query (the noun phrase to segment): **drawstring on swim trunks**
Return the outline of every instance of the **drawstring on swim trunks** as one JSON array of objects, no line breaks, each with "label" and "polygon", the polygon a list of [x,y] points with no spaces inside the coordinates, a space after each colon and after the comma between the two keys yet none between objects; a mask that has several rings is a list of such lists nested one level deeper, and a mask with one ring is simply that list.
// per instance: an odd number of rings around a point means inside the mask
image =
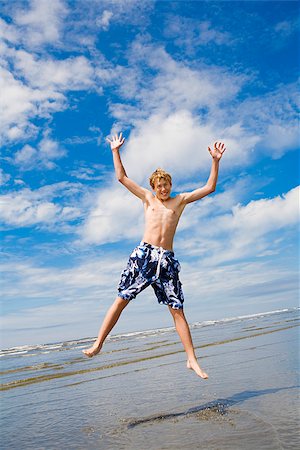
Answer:
[{"label": "drawstring on swim trunks", "polygon": [[162,258],[166,250],[163,247],[159,247],[158,251],[159,253],[159,257],[157,267],[156,273],[155,277],[158,278],[159,278],[161,265]]}]

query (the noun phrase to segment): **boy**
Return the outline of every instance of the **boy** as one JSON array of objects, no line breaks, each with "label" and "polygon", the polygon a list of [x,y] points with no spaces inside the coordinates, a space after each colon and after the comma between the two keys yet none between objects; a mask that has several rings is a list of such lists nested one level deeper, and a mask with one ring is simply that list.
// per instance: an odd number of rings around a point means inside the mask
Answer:
[{"label": "boy", "polygon": [[183,294],[179,277],[180,265],[173,252],[173,240],[178,222],[184,209],[187,204],[198,200],[213,192],[217,182],[219,162],[225,149],[224,144],[215,142],[213,151],[208,147],[212,160],[211,172],[206,185],[191,192],[182,193],[173,198],[170,197],[172,185],[171,176],[161,169],[157,169],[150,177],[150,182],[153,192],[140,186],[128,178],[120,157],[119,150],[125,140],[121,135],[115,135],[112,140],[108,139],[113,155],[113,160],[117,179],[132,193],[141,199],[144,205],[145,223],[145,229],[142,241],[134,250],[129,259],[127,266],[122,273],[118,289],[118,295],[105,317],[94,345],[83,352],[86,356],[92,357],[100,352],[102,346],[107,336],[118,320],[123,310],[136,295],[148,286],[152,286],[158,299],[159,303],[167,305],[173,317],[174,323],[187,355],[187,368],[192,369],[202,378],[207,379],[208,375],[201,369],[196,359],[189,327],[183,311]]}]

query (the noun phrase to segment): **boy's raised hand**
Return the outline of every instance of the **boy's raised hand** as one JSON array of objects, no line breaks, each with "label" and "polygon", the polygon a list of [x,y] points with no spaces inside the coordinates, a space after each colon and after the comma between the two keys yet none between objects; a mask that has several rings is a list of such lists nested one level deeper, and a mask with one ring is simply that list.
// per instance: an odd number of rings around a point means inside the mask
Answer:
[{"label": "boy's raised hand", "polygon": [[124,136],[122,139],[122,131],[119,135],[119,137],[117,134],[111,138],[113,139],[111,141],[108,137],[106,140],[110,143],[111,149],[112,151],[117,150],[122,146],[125,140]]},{"label": "boy's raised hand", "polygon": [[215,141],[213,150],[210,149],[210,147],[208,147],[208,151],[209,151],[213,159],[220,160],[223,154],[226,149],[224,143],[220,142],[221,143],[216,142]]}]

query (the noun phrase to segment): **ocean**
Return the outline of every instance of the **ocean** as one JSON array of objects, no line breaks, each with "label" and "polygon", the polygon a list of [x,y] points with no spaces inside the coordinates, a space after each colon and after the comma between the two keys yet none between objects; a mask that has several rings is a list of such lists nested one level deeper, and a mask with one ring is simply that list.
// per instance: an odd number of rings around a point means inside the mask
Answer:
[{"label": "ocean", "polygon": [[1,450],[70,449],[123,449],[134,450],[153,449],[254,450],[299,449],[299,307],[219,320],[193,323],[191,329],[194,344],[201,366],[209,375],[209,380],[203,380],[186,367],[186,357],[175,329],[171,327],[109,336],[100,354],[90,360],[82,354],[82,349],[89,347],[94,339],[88,338],[63,342],[16,347],[1,351]]}]

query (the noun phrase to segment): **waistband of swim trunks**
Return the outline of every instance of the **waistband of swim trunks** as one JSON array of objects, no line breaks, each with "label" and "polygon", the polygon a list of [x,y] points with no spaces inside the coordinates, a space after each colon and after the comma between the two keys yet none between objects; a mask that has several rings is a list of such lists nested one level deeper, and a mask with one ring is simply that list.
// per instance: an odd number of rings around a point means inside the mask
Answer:
[{"label": "waistband of swim trunks", "polygon": [[162,247],[156,246],[152,244],[150,244],[144,241],[142,241],[141,240],[140,245],[151,249],[163,250],[165,252],[163,253],[169,254],[173,256],[174,256],[174,252],[170,250],[166,249]]}]

